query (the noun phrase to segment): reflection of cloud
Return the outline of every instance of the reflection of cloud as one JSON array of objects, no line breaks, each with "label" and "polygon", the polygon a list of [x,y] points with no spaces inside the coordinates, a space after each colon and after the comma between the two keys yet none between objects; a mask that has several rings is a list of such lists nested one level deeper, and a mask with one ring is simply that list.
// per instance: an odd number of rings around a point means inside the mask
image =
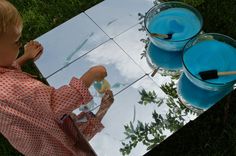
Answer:
[{"label": "reflection of cloud", "polygon": [[[137,77],[139,77],[144,74],[140,68],[125,54],[124,53],[112,40],[111,40],[94,50],[97,52],[92,52],[87,55],[87,59],[96,65],[98,64],[109,65],[114,65],[119,72],[122,76],[129,80],[131,79],[132,80],[137,79]],[[96,53],[95,55],[93,54]]]},{"label": "reflection of cloud", "polygon": [[90,140],[90,143],[94,149],[95,149],[97,154],[100,156],[119,156],[122,154],[119,151],[120,145],[120,141],[113,138],[112,136],[108,135],[102,131],[103,132],[98,133],[95,137]]}]

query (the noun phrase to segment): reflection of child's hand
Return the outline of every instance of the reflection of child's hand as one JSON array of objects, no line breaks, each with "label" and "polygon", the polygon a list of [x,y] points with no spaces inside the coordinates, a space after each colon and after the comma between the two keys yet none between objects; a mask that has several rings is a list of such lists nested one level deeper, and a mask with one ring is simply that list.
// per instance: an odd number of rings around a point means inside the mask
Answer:
[{"label": "reflection of child's hand", "polygon": [[101,105],[96,115],[99,120],[102,120],[103,117],[106,113],[114,101],[114,99],[113,94],[111,90],[106,90],[106,91],[101,101]]},{"label": "reflection of child's hand", "polygon": [[113,92],[110,90],[106,90],[104,95],[102,99],[102,105],[111,105],[114,101]]},{"label": "reflection of child's hand", "polygon": [[31,41],[27,43],[24,47],[24,56],[26,60],[32,60],[36,61],[41,55],[43,51],[43,47],[42,46],[39,42],[35,41]]}]

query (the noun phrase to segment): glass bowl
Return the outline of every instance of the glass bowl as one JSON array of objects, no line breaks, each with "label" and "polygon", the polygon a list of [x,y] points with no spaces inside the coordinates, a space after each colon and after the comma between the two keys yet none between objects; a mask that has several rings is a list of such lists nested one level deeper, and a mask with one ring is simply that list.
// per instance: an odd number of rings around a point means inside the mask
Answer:
[{"label": "glass bowl", "polygon": [[199,35],[191,40],[185,45],[182,57],[183,70],[188,79],[197,86],[204,89],[216,91],[224,90],[228,88],[232,88],[236,81],[236,75],[222,76],[212,79],[204,80],[200,77],[199,72],[211,70],[216,70],[220,72],[231,71],[236,71],[236,41],[233,39],[225,35],[216,33],[208,33]]},{"label": "glass bowl", "polygon": [[203,89],[204,88],[199,87],[193,83],[186,77],[185,73],[182,73],[178,81],[177,86],[177,92],[179,97],[183,103],[193,110],[205,110],[209,108],[233,90],[233,86],[216,91]]},{"label": "glass bowl", "polygon": [[[146,31],[152,43],[158,47],[164,50],[171,51],[181,51],[185,45],[189,40],[195,36],[200,33],[203,25],[203,20],[201,15],[196,9],[191,6],[181,2],[166,2],[155,6],[150,9],[146,14],[144,19],[144,23]],[[152,37],[153,32],[154,33],[161,34],[173,34],[171,39],[164,39],[156,37]]]}]

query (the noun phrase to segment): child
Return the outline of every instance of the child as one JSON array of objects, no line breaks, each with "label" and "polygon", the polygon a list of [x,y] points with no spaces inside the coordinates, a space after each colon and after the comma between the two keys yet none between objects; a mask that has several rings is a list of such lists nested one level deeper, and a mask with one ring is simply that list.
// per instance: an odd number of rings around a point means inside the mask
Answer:
[{"label": "child", "polygon": [[[18,52],[21,45],[19,41],[22,29],[22,20],[16,8],[6,0],[0,0],[0,131],[17,150],[23,154],[29,156],[43,155],[44,156],[66,156],[77,155],[81,156],[86,155],[95,155],[92,151],[87,142],[81,134],[75,136],[78,138],[74,138],[62,129],[62,127],[67,127],[69,131],[74,127],[65,124],[67,123],[62,120],[69,120],[65,116],[81,105],[85,104],[92,99],[88,89],[94,81],[101,81],[107,76],[106,69],[102,66],[96,66],[91,68],[79,79],[73,77],[69,84],[57,89],[55,89],[40,82],[34,79],[28,74],[21,71],[20,66],[28,60],[32,59],[37,60],[42,53],[43,49],[41,44],[35,41],[31,41],[24,46],[24,55],[17,59]],[[105,100],[105,104],[109,106],[113,101],[113,95],[111,91],[107,91],[106,95],[111,96]],[[105,111],[100,111],[99,114],[101,114]],[[90,149],[89,153],[87,149]]]}]

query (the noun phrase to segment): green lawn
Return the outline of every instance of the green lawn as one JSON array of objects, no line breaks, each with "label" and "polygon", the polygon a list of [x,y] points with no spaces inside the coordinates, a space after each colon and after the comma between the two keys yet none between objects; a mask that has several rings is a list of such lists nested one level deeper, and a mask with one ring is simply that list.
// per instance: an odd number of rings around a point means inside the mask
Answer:
[{"label": "green lawn", "polygon": [[[174,153],[177,155],[236,155],[236,134],[235,132],[236,126],[235,122],[236,118],[236,111],[235,107],[236,99],[236,93],[231,97],[234,97],[233,104],[225,104],[230,102],[227,102],[226,98],[220,104],[216,105],[196,120],[185,127],[180,131],[165,141],[157,148],[159,155],[170,155]],[[103,0],[10,0],[18,9],[21,13],[24,20],[23,41],[24,43],[29,40],[34,39],[81,12]],[[204,31],[209,32],[216,32],[228,35],[236,39],[236,31],[235,27],[236,23],[236,0],[182,0],[196,7],[199,9],[204,19]],[[21,155],[15,151],[3,137],[0,137],[0,156],[8,156]],[[22,69],[30,73],[40,75],[32,62],[30,62]],[[39,80],[43,80],[40,76],[39,76]]]},{"label": "green lawn", "polygon": [[[23,31],[22,40],[23,44],[30,40],[32,40],[45,33],[64,22],[77,15],[81,12],[104,0],[8,0],[14,4],[21,14],[23,18],[24,22],[24,27]],[[0,156],[7,156],[22,155],[16,151],[1,134],[0,136]],[[33,62],[30,62],[23,66],[23,70],[34,75],[38,75],[38,79],[46,83],[41,76]]]}]

